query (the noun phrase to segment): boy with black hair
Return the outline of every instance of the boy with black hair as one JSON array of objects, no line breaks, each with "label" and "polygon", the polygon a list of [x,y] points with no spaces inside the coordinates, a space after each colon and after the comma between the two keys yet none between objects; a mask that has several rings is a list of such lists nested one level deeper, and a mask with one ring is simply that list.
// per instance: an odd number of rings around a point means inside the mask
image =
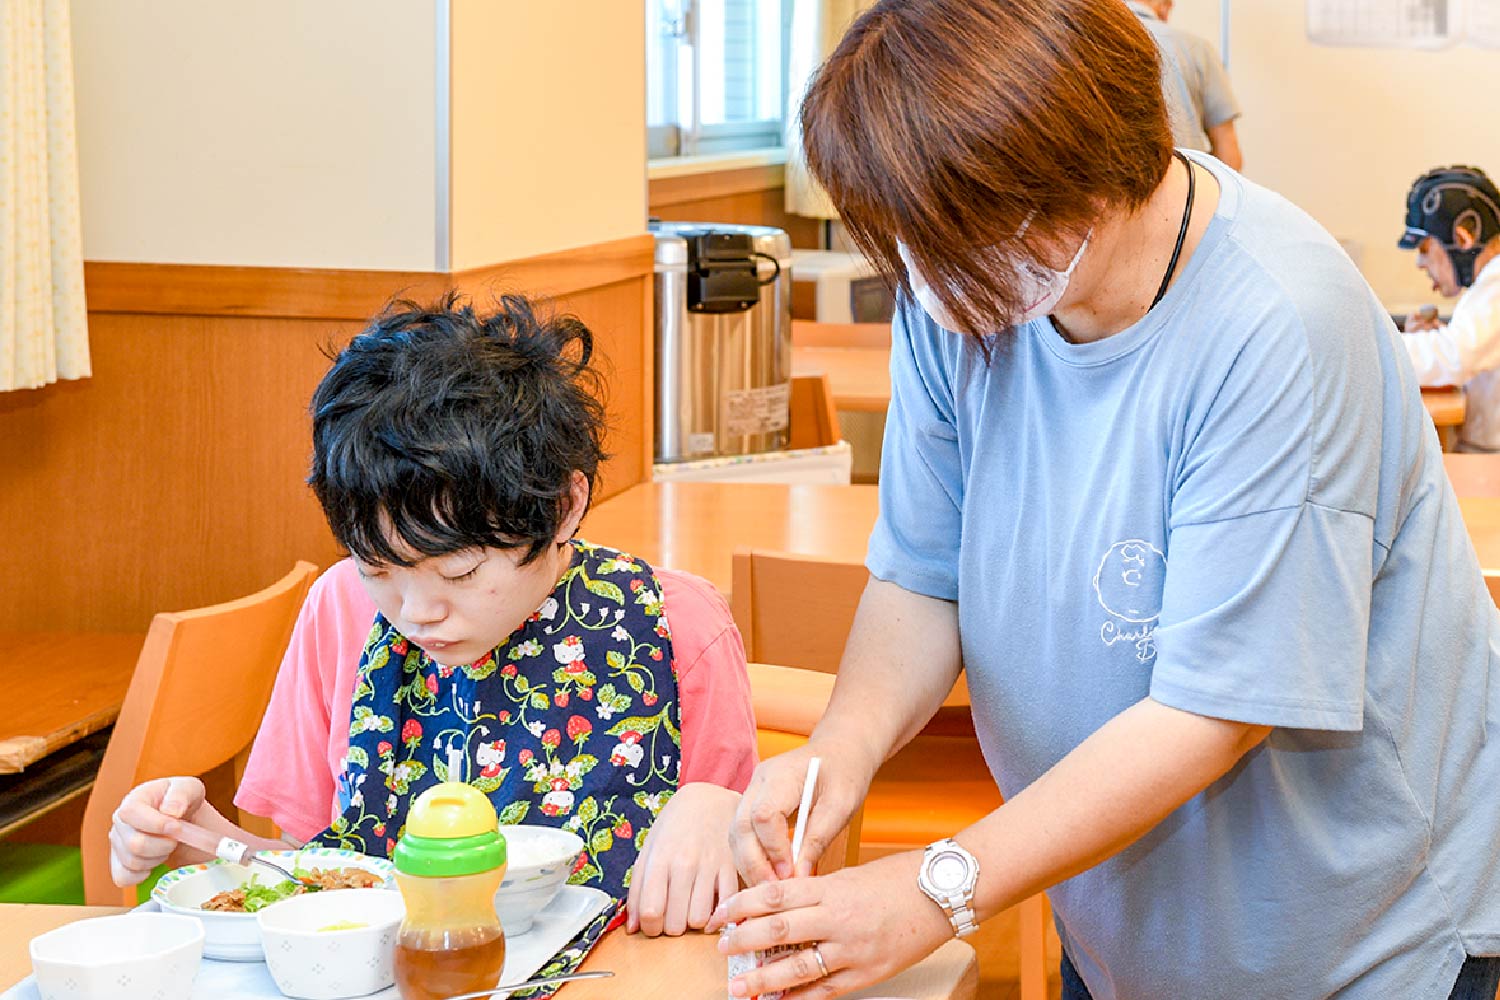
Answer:
[{"label": "boy with black hair", "polygon": [[[464,780],[490,796],[505,823],[545,824],[575,831],[587,845],[570,880],[608,892],[616,903],[560,953],[552,971],[574,967],[622,908],[632,930],[675,933],[709,926],[714,904],[738,887],[727,843],[728,823],[757,757],[743,647],[724,602],[706,582],[576,538],[602,459],[605,422],[589,329],[572,317],[542,317],[524,297],[505,296],[488,316],[450,296],[429,309],[402,302],[383,313],[336,358],[314,395],[312,485],[335,537],[350,555],[316,581],[304,606],[235,802],[247,811],[272,818],[290,839],[389,856],[415,797],[438,780]],[[201,781],[178,777],[147,782],[126,796],[111,835],[116,882],[139,883],[157,863],[198,860],[177,841],[184,820],[264,849],[286,847],[240,830],[204,801]]]}]

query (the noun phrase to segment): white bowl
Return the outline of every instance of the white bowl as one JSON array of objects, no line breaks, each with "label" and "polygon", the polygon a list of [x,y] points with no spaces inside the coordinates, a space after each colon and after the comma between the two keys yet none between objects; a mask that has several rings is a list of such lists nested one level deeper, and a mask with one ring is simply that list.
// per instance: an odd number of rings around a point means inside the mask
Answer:
[{"label": "white bowl", "polygon": [[[330,890],[293,897],[258,912],[256,916],[270,973],[283,994],[301,1000],[339,1000],[374,993],[394,984],[394,955],[398,931],[405,912],[401,895],[381,889]],[[348,922],[363,924],[358,928],[335,930],[322,929]]]},{"label": "white bowl", "polygon": [[[164,912],[192,917],[200,921],[205,929],[204,956],[212,959],[236,961],[261,961],[263,951],[255,914],[208,911],[201,910],[202,904],[218,892],[239,887],[255,874],[262,885],[277,880],[275,873],[259,865],[242,866],[215,861],[181,868],[165,874],[152,890],[152,899]],[[394,887],[392,866],[389,861],[345,850],[325,848],[309,848],[299,851],[260,852],[262,856],[290,871],[299,866],[305,870],[361,868],[380,876],[388,887]]]},{"label": "white bowl", "polygon": [[507,848],[507,871],[493,899],[506,936],[518,936],[530,930],[535,918],[556,896],[572,872],[574,863],[585,846],[583,840],[571,832],[547,826],[523,824],[499,826],[499,832],[505,837]]},{"label": "white bowl", "polygon": [[193,919],[158,913],[131,913],[81,920],[36,937],[29,946],[37,987],[42,1000],[189,1000],[202,955],[205,936],[203,925]]}]

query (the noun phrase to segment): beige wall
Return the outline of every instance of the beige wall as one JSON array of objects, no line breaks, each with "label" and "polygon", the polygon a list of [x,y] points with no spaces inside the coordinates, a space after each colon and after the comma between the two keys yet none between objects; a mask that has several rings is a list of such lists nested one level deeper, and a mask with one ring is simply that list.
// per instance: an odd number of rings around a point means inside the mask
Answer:
[{"label": "beige wall", "polygon": [[[1305,0],[1237,0],[1232,4],[1231,73],[1245,113],[1239,128],[1248,176],[1284,194],[1313,215],[1338,237],[1359,242],[1363,273],[1383,299],[1394,305],[1433,300],[1429,282],[1415,270],[1413,254],[1394,248],[1401,230],[1405,194],[1411,181],[1428,167],[1453,163],[1475,163],[1500,177],[1500,129],[1494,126],[1491,95],[1500,90],[1500,53],[1464,45],[1436,53],[1391,49],[1349,49],[1314,46],[1305,39]],[[1217,0],[1177,0],[1171,22],[1219,42],[1219,7]]]},{"label": "beige wall", "polygon": [[237,3],[202,0],[74,0],[72,10],[85,256],[94,260],[275,266],[429,270],[437,266],[435,164],[435,0],[259,0]]},{"label": "beige wall", "polygon": [[452,268],[461,269],[643,233],[646,220],[644,0],[572,0],[562,3],[528,0],[452,0]]}]

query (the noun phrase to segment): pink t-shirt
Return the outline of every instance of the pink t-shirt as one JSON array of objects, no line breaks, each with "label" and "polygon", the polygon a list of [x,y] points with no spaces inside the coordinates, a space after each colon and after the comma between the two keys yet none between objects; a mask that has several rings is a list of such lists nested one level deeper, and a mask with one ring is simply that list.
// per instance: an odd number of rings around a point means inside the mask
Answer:
[{"label": "pink t-shirt", "polygon": [[[300,842],[322,832],[331,823],[336,781],[348,746],[355,673],[376,612],[351,560],[339,561],[315,581],[302,608],[236,797],[236,805],[253,814],[269,818]],[[680,571],[656,570],[672,632],[681,706],[681,783],[708,782],[743,791],[757,762],[755,728],[743,643],[723,598],[704,580]]]}]

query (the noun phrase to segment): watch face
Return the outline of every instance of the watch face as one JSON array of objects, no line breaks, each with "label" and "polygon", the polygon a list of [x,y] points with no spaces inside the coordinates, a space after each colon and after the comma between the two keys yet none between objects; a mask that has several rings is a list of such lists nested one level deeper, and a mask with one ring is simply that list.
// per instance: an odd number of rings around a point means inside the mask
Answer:
[{"label": "watch face", "polygon": [[960,889],[965,883],[968,873],[968,866],[965,860],[956,853],[946,852],[935,856],[928,869],[931,882],[941,892],[950,892]]}]

